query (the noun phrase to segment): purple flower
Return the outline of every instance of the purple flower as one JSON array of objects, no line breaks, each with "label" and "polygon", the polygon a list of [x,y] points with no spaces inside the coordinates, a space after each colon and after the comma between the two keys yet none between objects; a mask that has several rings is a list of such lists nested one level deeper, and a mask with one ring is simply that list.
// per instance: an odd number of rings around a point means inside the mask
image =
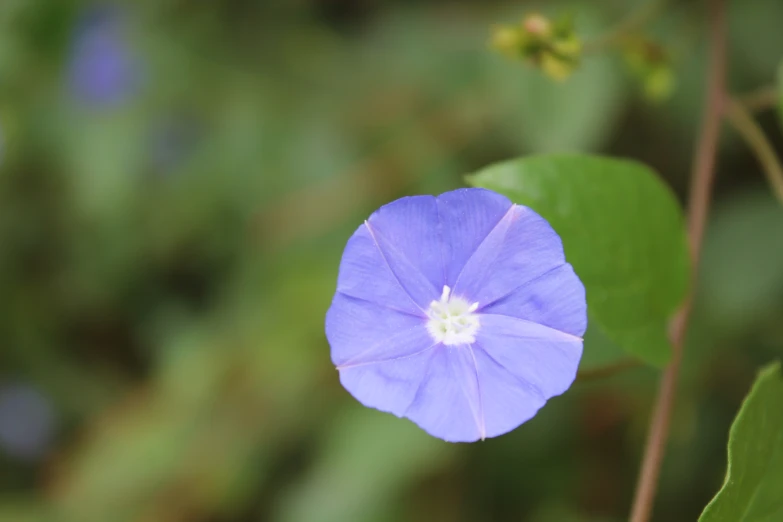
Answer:
[{"label": "purple flower", "polygon": [[465,442],[502,435],[533,417],[549,398],[564,393],[573,382],[582,352],[582,336],[586,327],[585,289],[565,259],[560,238],[544,219],[528,208],[513,204],[505,197],[484,189],[461,189],[440,195],[405,197],[379,208],[350,238],[342,258],[336,293],[326,318],[326,333],[343,386],[364,405],[410,419],[430,434],[448,441]]},{"label": "purple flower", "polygon": [[138,77],[138,65],[128,44],[124,17],[119,8],[108,6],[100,6],[86,11],[77,27],[77,32],[73,47],[69,70],[71,89],[75,97],[85,103],[97,106],[116,105],[127,99],[136,90]]}]

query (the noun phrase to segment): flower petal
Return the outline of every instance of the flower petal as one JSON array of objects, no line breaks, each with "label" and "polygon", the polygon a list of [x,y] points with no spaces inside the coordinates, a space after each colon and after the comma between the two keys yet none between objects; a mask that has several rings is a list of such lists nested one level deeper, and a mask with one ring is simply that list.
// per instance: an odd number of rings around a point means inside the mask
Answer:
[{"label": "flower petal", "polygon": [[570,264],[565,263],[532,280],[526,281],[512,290],[508,294],[493,302],[480,307],[480,313],[503,315],[514,317],[544,325],[577,336],[583,336],[587,326],[585,290]]},{"label": "flower petal", "polygon": [[413,401],[425,375],[429,361],[437,349],[434,345],[408,356],[381,362],[339,367],[341,383],[351,394],[365,406],[375,408],[402,417],[409,406]]},{"label": "flower petal", "polygon": [[387,262],[367,227],[362,224],[349,240],[346,247],[341,261],[337,285],[337,292],[374,303],[392,309],[412,314],[425,315],[421,307],[412,299],[392,272]]},{"label": "flower petal", "polygon": [[426,328],[426,320],[420,317],[395,311],[374,303],[337,293],[327,314],[326,321],[326,336],[331,347],[332,360],[337,367],[371,363],[406,356],[428,347],[434,343]]},{"label": "flower petal", "polygon": [[483,419],[486,437],[494,437],[509,432],[533,417],[546,401],[534,386],[527,386],[478,346],[474,345],[471,348],[475,363],[478,376]]},{"label": "flower petal", "polygon": [[454,294],[467,296],[471,300],[480,304],[491,303],[507,294],[509,290],[542,275],[565,262],[562,244],[559,237],[546,221],[530,209],[515,204],[478,247],[465,265],[454,286]]},{"label": "flower petal", "polygon": [[499,194],[483,189],[460,189],[445,193],[437,197],[437,207],[440,224],[445,278],[444,284],[453,288],[459,275],[472,255],[488,235],[500,222],[512,206],[511,201]]},{"label": "flower petal", "polygon": [[582,338],[546,326],[516,318],[500,315],[480,314],[481,327],[476,337],[476,342],[473,346],[483,351],[516,378],[520,387],[529,393],[534,389],[545,400],[565,392],[570,386],[575,378],[582,351]]},{"label": "flower petal", "polygon": [[432,301],[440,296],[444,283],[438,224],[438,211],[435,198],[431,196],[405,197],[383,206],[371,215],[365,224],[381,253],[388,267],[403,288],[422,309],[426,309]]},{"label": "flower petal", "polygon": [[458,345],[447,347],[440,344],[432,353],[427,372],[413,401],[404,415],[432,435],[451,442],[473,442],[485,436],[475,366],[467,346]]}]

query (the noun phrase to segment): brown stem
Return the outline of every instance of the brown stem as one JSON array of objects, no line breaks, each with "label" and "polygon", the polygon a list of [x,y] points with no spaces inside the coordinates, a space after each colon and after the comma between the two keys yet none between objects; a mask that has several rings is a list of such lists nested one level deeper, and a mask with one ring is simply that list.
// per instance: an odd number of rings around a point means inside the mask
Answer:
[{"label": "brown stem", "polygon": [[630,522],[648,522],[651,516],[660,470],[668,435],[688,320],[692,309],[695,283],[708,211],[716,161],[719,135],[725,96],[726,43],[724,0],[710,0],[710,52],[707,82],[707,97],[704,109],[698,145],[694,155],[691,188],[688,209],[688,222],[689,242],[692,259],[691,270],[691,288],[682,306],[672,322],[671,339],[673,352],[671,361],[662,375],[649,429],[642,463],[630,517]]}]

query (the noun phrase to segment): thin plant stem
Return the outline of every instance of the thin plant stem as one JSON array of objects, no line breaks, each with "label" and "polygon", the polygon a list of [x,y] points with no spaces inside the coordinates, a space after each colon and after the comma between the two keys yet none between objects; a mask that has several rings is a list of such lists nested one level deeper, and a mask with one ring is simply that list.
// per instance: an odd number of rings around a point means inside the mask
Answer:
[{"label": "thin plant stem", "polygon": [[618,44],[630,34],[638,30],[645,25],[661,11],[667,0],[650,0],[630,13],[616,25],[604,34],[600,35],[594,39],[586,41],[583,47],[583,53],[595,53],[604,51]]},{"label": "thin plant stem", "polygon": [[735,100],[729,100],[726,112],[727,119],[735,129],[742,137],[755,154],[777,199],[783,204],[783,169],[772,146],[761,127],[754,119],[752,115],[744,105]]},{"label": "thin plant stem", "polygon": [[773,108],[779,104],[781,99],[781,95],[775,86],[765,86],[737,97],[735,100],[751,113],[759,112]]},{"label": "thin plant stem", "polygon": [[698,144],[694,154],[691,188],[688,209],[688,223],[689,243],[692,260],[691,267],[691,286],[685,301],[673,320],[670,335],[672,346],[672,359],[662,375],[650,425],[630,517],[630,522],[648,522],[651,516],[663,457],[666,447],[688,322],[692,309],[696,276],[700,258],[702,241],[706,225],[717,157],[718,144],[725,96],[726,44],[725,9],[724,0],[710,0],[709,30],[710,50],[707,81],[707,94]]}]

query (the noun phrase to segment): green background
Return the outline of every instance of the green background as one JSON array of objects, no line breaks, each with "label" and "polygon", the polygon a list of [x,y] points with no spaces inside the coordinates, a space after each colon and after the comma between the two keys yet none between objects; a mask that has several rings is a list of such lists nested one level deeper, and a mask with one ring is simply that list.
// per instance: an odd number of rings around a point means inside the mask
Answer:
[{"label": "green background", "polygon": [[[515,22],[534,5],[523,1],[375,0],[156,0],[116,3],[124,14],[124,37],[141,65],[139,87],[119,105],[94,107],[75,101],[67,80],[76,37],[87,1],[3,0],[0,4],[0,430],[23,430],[26,451],[0,440],[0,522],[326,522],[465,521],[597,522],[626,520],[659,371],[645,366],[604,381],[582,382],[548,404],[533,420],[506,436],[470,445],[451,445],[428,436],[407,421],[364,408],[340,387],[323,333],[324,315],[334,290],[340,253],[352,231],[379,205],[406,194],[437,193],[463,186],[463,176],[495,162],[532,153],[578,150],[627,157],[649,164],[683,201],[703,98],[705,16],[701,2],[673,1],[648,32],[670,43],[678,83],[671,99],[652,105],[617,53],[588,57],[573,78],[561,86],[487,49],[492,24]],[[760,366],[783,352],[783,211],[770,195],[756,161],[731,130],[723,133],[714,210],[707,233],[698,296],[655,514],[658,521],[694,521],[723,483],[729,427]],[[783,53],[783,5],[777,0],[730,2],[730,88],[741,93],[773,82]],[[580,35],[597,35],[625,16],[638,1],[546,3],[573,12]],[[598,335],[586,342],[585,363],[614,360],[617,348]],[[758,116],[780,153],[783,140],[774,110]],[[25,389],[24,408],[12,407]]]}]

